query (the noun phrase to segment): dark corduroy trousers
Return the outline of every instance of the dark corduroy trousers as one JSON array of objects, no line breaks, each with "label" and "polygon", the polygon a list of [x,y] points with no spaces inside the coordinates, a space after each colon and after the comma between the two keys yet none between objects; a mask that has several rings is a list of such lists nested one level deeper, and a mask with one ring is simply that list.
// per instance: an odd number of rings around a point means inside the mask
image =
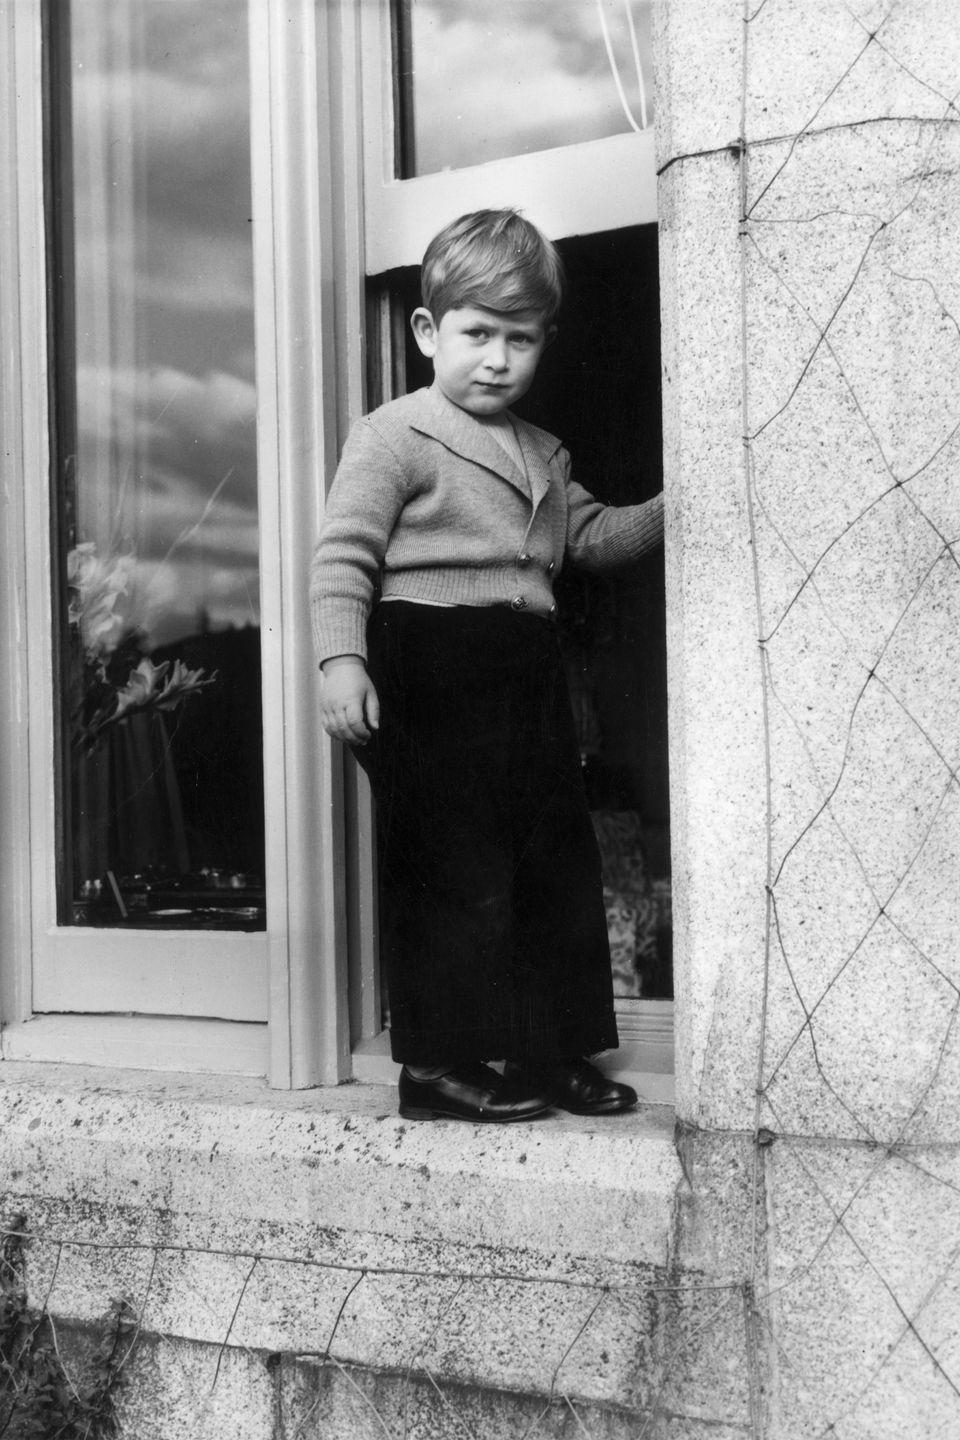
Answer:
[{"label": "dark corduroy trousers", "polygon": [[437,607],[392,600],[378,605],[369,624],[369,668],[381,701],[381,728],[372,741],[355,752],[371,779],[378,817],[382,947],[390,1005],[393,1059],[423,1065],[499,1059],[542,1059],[589,1054],[617,1045],[599,853],[586,803],[565,678],[554,623],[504,607]]}]

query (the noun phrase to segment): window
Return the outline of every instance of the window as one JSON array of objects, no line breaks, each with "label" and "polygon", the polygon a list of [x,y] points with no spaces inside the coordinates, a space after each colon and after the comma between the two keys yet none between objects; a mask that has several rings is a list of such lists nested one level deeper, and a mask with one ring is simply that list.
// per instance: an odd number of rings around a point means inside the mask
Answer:
[{"label": "window", "polygon": [[[6,643],[0,653],[0,756],[7,803],[0,815],[3,1055],[267,1073],[275,1085],[300,1086],[373,1075],[386,1053],[378,986],[375,839],[365,782],[318,732],[306,580],[324,494],[349,424],[378,398],[365,384],[366,359],[385,393],[417,380],[406,369],[403,288],[428,239],[451,215],[485,204],[519,204],[601,282],[600,254],[622,273],[654,270],[656,193],[652,132],[641,116],[646,60],[637,68],[622,6],[603,0],[610,50],[593,0],[572,7],[590,20],[589,85],[604,88],[603,123],[544,152],[529,135],[514,153],[426,173],[430,120],[422,106],[405,160],[393,101],[394,33],[406,23],[415,55],[421,21],[467,23],[472,7],[333,5],[307,0],[24,0],[0,0],[0,184],[13,201],[0,218],[0,318],[3,322],[0,584]],[[85,663],[117,699],[77,684]],[[623,1003],[643,1028],[645,1007],[665,1002],[628,997]],[[633,0],[634,33],[644,53],[645,4]],[[532,3],[519,9],[548,21],[565,7]],[[212,774],[211,736],[230,773]]]},{"label": "window", "polygon": [[[331,11],[308,0],[120,0],[67,3],[0,0],[0,182],[13,201],[0,222],[0,302],[6,351],[0,375],[4,525],[0,530],[4,692],[0,715],[0,752],[9,803],[0,814],[0,867],[9,900],[0,916],[4,955],[0,979],[3,1056],[267,1074],[280,1087],[332,1083],[348,1074],[341,783],[337,756],[318,742],[305,576],[322,502],[322,479],[336,452],[337,387],[332,359],[342,312],[328,305],[334,262],[332,206],[345,215],[342,178],[353,172],[346,157],[333,170],[330,114],[319,117],[320,55],[335,73]],[[110,865],[129,916],[99,887],[105,917],[73,910],[87,900],[76,856],[69,788],[57,783],[69,728],[59,717],[71,625],[82,634],[78,565],[103,558],[94,484],[60,466],[83,435],[84,456],[124,454],[128,469],[95,466],[92,474],[131,488],[125,532],[109,551],[107,613],[118,613],[124,570],[168,554],[186,561],[142,645],[157,670],[166,657],[209,672],[214,662],[186,651],[193,634],[245,637],[258,614],[262,678],[262,886],[187,886],[195,859],[166,896],[130,894],[123,867]],[[205,739],[202,708],[216,687],[200,688],[162,715]],[[97,84],[74,86],[69,42],[100,55]],[[91,169],[88,187],[76,186],[76,211],[100,209],[70,227],[74,155]],[[77,384],[92,354],[109,366],[114,382],[99,388]],[[252,861],[236,851],[208,868],[253,880]],[[157,226],[190,213],[179,244],[165,247]],[[149,390],[174,368],[187,380],[157,403]],[[200,506],[183,505],[184,484],[202,472],[207,486]],[[260,786],[253,758],[237,784],[258,800]],[[128,898],[192,914],[146,917]],[[207,809],[207,834],[241,828]],[[220,304],[199,314],[197,288],[210,295]],[[162,42],[157,27],[175,19],[180,27]],[[184,289],[179,310],[168,282],[175,277]],[[258,536],[259,602],[252,582]],[[185,768],[198,769],[196,751],[185,750]],[[221,911],[208,929],[198,911]],[[243,704],[255,688],[245,667]],[[172,142],[151,150],[148,132]],[[103,240],[85,253],[84,232]],[[255,368],[257,413],[249,403]]]},{"label": "window", "polygon": [[645,129],[651,121],[650,0],[510,0],[494,0],[480,8],[462,0],[396,0],[395,28],[398,178],[407,178]]},{"label": "window", "polygon": [[[83,4],[16,7],[4,92],[8,117],[1,158],[16,198],[16,227],[5,235],[3,316],[18,366],[5,375],[6,432],[19,456],[9,480],[21,488],[20,523],[3,537],[23,630],[12,682],[22,698],[14,729],[25,766],[13,779],[25,858],[18,863],[15,998],[3,1018],[96,1014],[103,1037],[130,1015],[191,1017],[263,1027],[268,997],[257,675],[257,530],[249,182],[248,40],[246,7],[195,0],[91,0]],[[243,737],[227,784],[243,795],[228,821],[211,797],[212,737],[232,725]],[[225,654],[232,639],[244,653]]]},{"label": "window", "polygon": [[[427,243],[446,218],[481,206],[514,203],[523,206],[551,236],[598,233],[656,220],[656,179],[651,109],[641,99],[640,77],[648,74],[649,62],[634,59],[633,42],[614,44],[614,14],[625,10],[607,0],[575,0],[557,6],[538,0],[518,7],[509,0],[483,10],[483,20],[472,19],[476,7],[435,5],[429,0],[414,0],[399,9],[382,2],[362,6],[365,253],[367,274],[378,275],[401,265],[418,264]],[[465,127],[455,121],[462,95],[445,84],[418,108],[415,60],[419,15],[426,35],[450,48],[436,51],[435,69],[453,73],[464,26],[473,26],[473,53],[486,59],[492,52],[482,33],[498,17],[497,29],[515,37],[525,65],[535,35],[553,67],[544,78],[548,89],[568,81],[575,55],[586,58],[593,88],[615,98],[603,113],[612,114],[620,104],[620,119],[571,140],[555,133],[552,149],[524,150],[531,134],[520,144],[496,144],[504,158],[486,159],[463,145],[457,153],[468,164],[427,174],[417,162],[415,147],[428,135],[435,146],[445,144],[442,134],[461,134]],[[512,107],[504,98],[510,93],[510,74],[493,74],[489,102],[513,116],[514,132],[524,113],[523,101]],[[648,33],[649,4],[631,0],[632,34],[638,38]],[[558,53],[555,33],[575,18],[578,44]],[[487,72],[476,62],[470,84],[476,94]],[[493,123],[486,117],[476,121],[487,135]],[[530,18],[522,27],[516,19],[517,14]]]},{"label": "window", "polygon": [[[528,419],[564,436],[581,482],[612,504],[640,500],[660,489],[659,344],[655,173],[649,120],[649,7],[588,3],[473,6],[404,0],[392,8],[392,30],[384,6],[364,8],[366,273],[368,278],[368,407],[431,379],[409,335],[406,317],[419,300],[417,264],[430,236],[457,213],[484,206],[517,205],[560,244],[572,280],[558,343],[547,352],[535,387],[519,408]],[[624,1062],[629,1066],[670,1070],[671,904],[666,728],[665,626],[662,557],[656,556],[629,576],[599,583],[565,573],[560,591],[563,643],[580,732],[585,778],[601,846]],[[358,1024],[360,1074],[381,1045],[374,939],[370,935],[363,960],[365,1008]],[[549,109],[558,96],[580,96],[564,116]],[[357,806],[363,811],[366,783],[359,777]],[[533,104],[529,88],[551,99]]]},{"label": "window", "polygon": [[54,507],[60,696],[61,780],[58,792],[59,917],[62,925],[259,929],[265,925],[258,537],[246,16],[235,4],[168,0],[89,0],[51,12],[53,253],[57,258],[53,322]]}]

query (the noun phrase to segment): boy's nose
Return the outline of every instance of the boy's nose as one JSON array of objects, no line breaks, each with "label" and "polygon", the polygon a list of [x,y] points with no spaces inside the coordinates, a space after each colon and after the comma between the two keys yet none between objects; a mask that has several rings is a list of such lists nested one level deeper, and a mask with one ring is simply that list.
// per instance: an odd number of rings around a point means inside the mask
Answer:
[{"label": "boy's nose", "polygon": [[498,372],[506,369],[508,363],[506,346],[503,341],[494,339],[489,342],[485,352],[484,360],[488,368]]}]

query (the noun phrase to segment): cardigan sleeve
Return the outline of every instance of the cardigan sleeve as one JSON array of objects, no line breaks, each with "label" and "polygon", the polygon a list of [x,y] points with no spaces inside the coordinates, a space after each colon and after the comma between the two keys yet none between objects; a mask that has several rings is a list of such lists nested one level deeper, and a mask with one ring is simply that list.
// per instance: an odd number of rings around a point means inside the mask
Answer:
[{"label": "cardigan sleeve", "polygon": [[620,568],[650,552],[662,543],[664,528],[662,492],[640,504],[610,507],[597,500],[570,478],[570,458],[564,450],[559,457],[564,467],[568,509],[567,518],[566,555],[577,568],[596,572]]},{"label": "cardigan sleeve", "polygon": [[366,625],[387,545],[407,496],[408,482],[402,463],[368,418],[363,418],[351,429],[328,498],[310,569],[309,597],[314,645],[318,662],[343,654],[356,654],[366,659]]}]

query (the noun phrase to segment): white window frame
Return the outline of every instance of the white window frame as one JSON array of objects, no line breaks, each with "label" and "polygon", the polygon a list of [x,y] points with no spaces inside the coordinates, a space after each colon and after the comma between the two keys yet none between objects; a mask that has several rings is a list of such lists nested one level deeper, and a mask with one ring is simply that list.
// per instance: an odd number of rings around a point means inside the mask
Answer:
[{"label": "white window frame", "polygon": [[188,1015],[249,1022],[265,1021],[267,937],[263,933],[183,932],[179,935],[157,931],[64,926],[57,919],[57,865],[55,697],[58,683],[51,639],[57,621],[53,611],[50,554],[51,516],[47,333],[50,318],[45,287],[43,62],[40,6],[18,4],[12,50],[16,72],[14,131],[19,177],[17,213],[20,217],[20,422],[26,474],[37,477],[24,496],[22,552],[12,567],[21,574],[25,629],[25,693],[29,732],[28,796],[22,814],[29,815],[32,930],[31,1013],[129,1013]]},{"label": "white window frame", "polygon": [[50,536],[48,374],[44,204],[43,19],[41,0],[0,0],[0,185],[15,200],[0,220],[0,284],[4,345],[0,382],[4,523],[1,541],[4,700],[0,716],[0,745],[7,800],[0,822],[0,878],[4,886],[2,1008],[4,1056],[266,1072],[281,1087],[337,1082],[349,1076],[343,799],[339,752],[316,733],[317,671],[312,661],[305,596],[310,550],[322,507],[322,477],[335,466],[338,427],[337,346],[333,308],[334,236],[329,83],[334,10],[305,0],[251,0],[250,15],[260,506],[268,930],[264,933],[159,932],[58,926],[55,906],[54,715]]}]

